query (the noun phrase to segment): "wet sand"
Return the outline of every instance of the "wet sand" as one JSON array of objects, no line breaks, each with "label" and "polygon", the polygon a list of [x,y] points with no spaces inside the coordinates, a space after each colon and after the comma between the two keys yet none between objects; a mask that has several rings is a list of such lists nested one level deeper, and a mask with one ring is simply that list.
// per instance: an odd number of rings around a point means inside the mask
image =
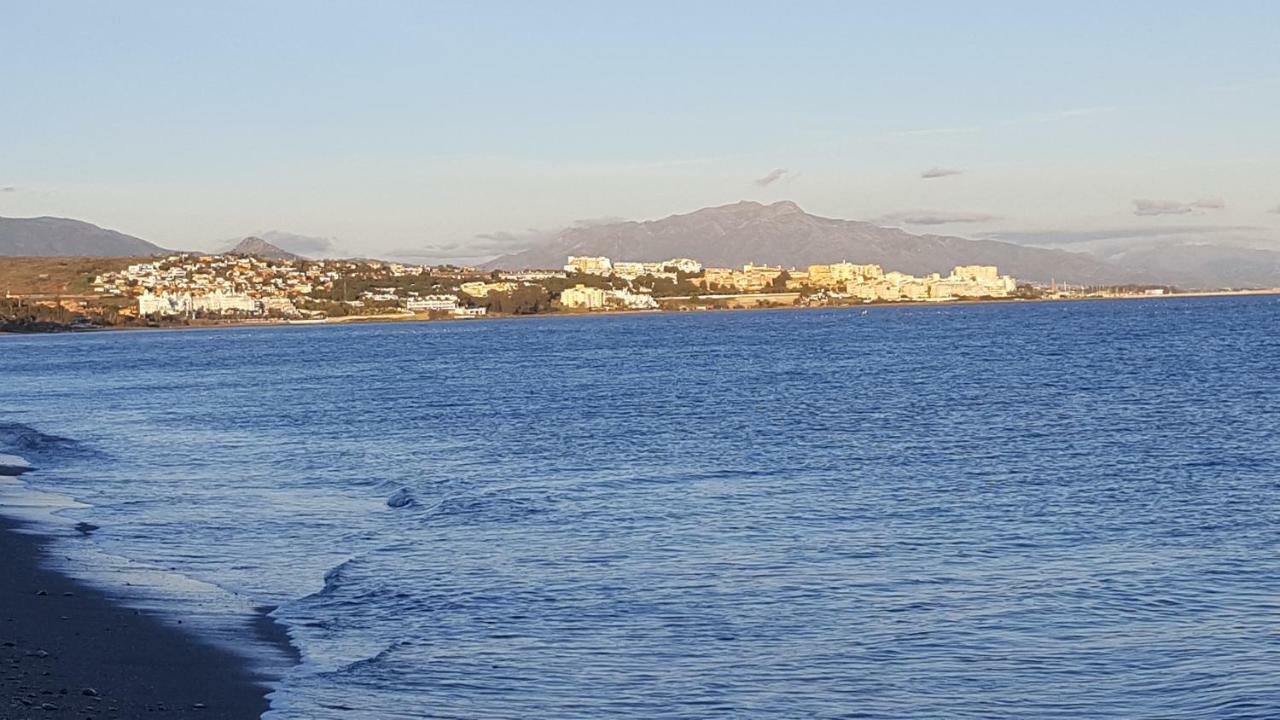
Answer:
[{"label": "wet sand", "polygon": [[[247,720],[260,717],[268,708],[266,678],[256,677],[243,659],[151,617],[120,605],[101,592],[44,568],[46,544],[41,537],[14,531],[20,524],[0,517],[0,718],[190,718]],[[273,642],[288,644],[280,628],[264,616],[255,631],[269,635]]]}]

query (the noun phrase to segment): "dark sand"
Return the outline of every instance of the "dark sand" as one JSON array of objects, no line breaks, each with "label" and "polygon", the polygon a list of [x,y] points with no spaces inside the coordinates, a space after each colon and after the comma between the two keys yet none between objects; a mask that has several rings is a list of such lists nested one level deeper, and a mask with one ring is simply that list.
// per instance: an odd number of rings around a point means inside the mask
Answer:
[{"label": "dark sand", "polygon": [[[265,678],[255,677],[242,659],[150,617],[117,604],[102,593],[41,567],[46,542],[39,537],[15,532],[18,522],[0,518],[0,718],[190,718],[247,720],[260,717],[267,707]],[[284,640],[279,628],[264,617],[258,632],[273,632],[275,642]]]}]

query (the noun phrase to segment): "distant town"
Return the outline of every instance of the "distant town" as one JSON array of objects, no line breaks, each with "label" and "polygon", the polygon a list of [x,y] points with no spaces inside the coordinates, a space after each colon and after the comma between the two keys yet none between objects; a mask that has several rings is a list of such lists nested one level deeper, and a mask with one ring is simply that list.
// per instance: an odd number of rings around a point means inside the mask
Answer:
[{"label": "distant town", "polygon": [[796,268],[750,264],[737,268],[706,267],[694,258],[648,262],[569,256],[562,268],[511,272],[449,266],[426,266],[363,260],[272,259],[234,254],[174,254],[83,276],[74,292],[14,292],[7,288],[0,308],[8,330],[191,325],[254,322],[336,322],[389,320],[466,319],[533,314],[703,310],[1028,299],[1061,299],[1165,294],[1165,288],[1099,288],[1021,283],[990,265],[965,265],[952,268],[948,274],[911,275],[870,264],[839,262]]}]

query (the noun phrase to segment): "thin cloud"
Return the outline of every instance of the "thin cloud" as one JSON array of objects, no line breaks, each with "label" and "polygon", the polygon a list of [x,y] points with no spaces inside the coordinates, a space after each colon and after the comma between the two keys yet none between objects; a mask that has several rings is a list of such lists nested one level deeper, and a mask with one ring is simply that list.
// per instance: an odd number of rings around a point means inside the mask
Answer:
[{"label": "thin cloud", "polygon": [[963,170],[958,168],[938,167],[932,167],[922,172],[919,176],[923,179],[931,179],[959,175],[963,174]]},{"label": "thin cloud", "polygon": [[877,218],[875,222],[884,224],[933,225],[941,225],[957,223],[980,223],[999,219],[998,216],[983,213],[952,211],[911,210],[892,213]]},{"label": "thin cloud", "polygon": [[12,185],[8,185],[0,187],[0,192],[7,193],[12,193],[17,192],[17,188]]},{"label": "thin cloud", "polygon": [[628,219],[618,216],[599,216],[601,217],[588,218],[575,220],[570,227],[577,228],[587,228],[624,222]]},{"label": "thin cloud", "polygon": [[1185,202],[1162,200],[1134,199],[1134,214],[1140,216],[1183,215],[1196,213],[1203,210],[1217,210],[1225,208],[1225,203],[1221,198],[1211,197],[1192,202]]},{"label": "thin cloud", "polygon": [[[531,228],[522,232],[508,231],[498,231],[476,234],[473,238],[478,241],[477,245],[507,246],[527,242],[535,242],[551,235],[546,231]],[[436,247],[456,247],[456,242],[448,245],[441,245]]]},{"label": "thin cloud", "polygon": [[1180,242],[1188,238],[1197,238],[1211,235],[1253,233],[1265,230],[1261,227],[1242,225],[1187,225],[1165,226],[1152,225],[1131,227],[1084,230],[1060,229],[1055,230],[1003,231],[984,232],[976,234],[978,238],[1018,244],[1036,245],[1041,244],[1075,244],[1102,241],[1115,241],[1176,240]]},{"label": "thin cloud", "polygon": [[[522,249],[552,239],[569,230],[590,228],[599,226],[626,222],[625,218],[614,216],[602,216],[575,220],[567,226],[555,229],[527,228],[522,231],[512,231],[504,230],[476,234],[470,247],[489,250],[504,251],[514,248]],[[448,247],[458,247],[460,243],[451,243]]]},{"label": "thin cloud", "polygon": [[1280,205],[1277,205],[1269,211],[1270,213],[1275,214],[1280,214]]},{"label": "thin cloud", "polygon": [[529,228],[514,231],[504,230],[476,234],[469,240],[437,243],[416,248],[401,248],[391,251],[391,256],[418,261],[485,261],[497,256],[520,251],[549,242],[568,231],[624,222],[624,218],[613,216],[602,216],[575,220],[566,227],[550,230],[538,228]]},{"label": "thin cloud", "polygon": [[909,137],[925,136],[948,135],[955,135],[972,134],[982,132],[982,128],[975,126],[968,126],[964,127],[951,127],[919,128],[893,131],[888,133],[888,136]]},{"label": "thin cloud", "polygon": [[319,256],[328,255],[336,252],[338,248],[335,238],[308,236],[278,231],[268,231],[257,235],[264,240],[290,252],[305,255],[315,255]]},{"label": "thin cloud", "polygon": [[786,169],[778,168],[771,171],[764,176],[753,181],[757,186],[764,187],[768,186],[785,177],[790,172]]}]

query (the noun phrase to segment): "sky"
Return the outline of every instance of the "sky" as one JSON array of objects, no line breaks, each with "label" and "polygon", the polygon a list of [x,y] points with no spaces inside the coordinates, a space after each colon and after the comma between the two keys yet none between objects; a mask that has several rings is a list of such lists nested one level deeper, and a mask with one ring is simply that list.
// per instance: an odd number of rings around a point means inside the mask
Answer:
[{"label": "sky", "polygon": [[173,248],[210,249],[229,239],[271,229],[328,239],[330,253],[435,260],[489,256],[564,226],[606,218],[650,219],[741,200],[793,200],[816,215],[878,221],[915,231],[1029,241],[1111,232],[1152,238],[1167,229],[1217,242],[1280,247],[1280,4],[1273,2],[900,2],[389,2],[80,2],[0,0],[0,217],[61,216],[86,220]]}]

